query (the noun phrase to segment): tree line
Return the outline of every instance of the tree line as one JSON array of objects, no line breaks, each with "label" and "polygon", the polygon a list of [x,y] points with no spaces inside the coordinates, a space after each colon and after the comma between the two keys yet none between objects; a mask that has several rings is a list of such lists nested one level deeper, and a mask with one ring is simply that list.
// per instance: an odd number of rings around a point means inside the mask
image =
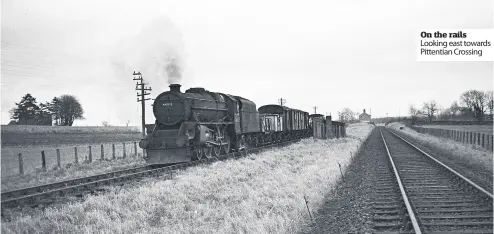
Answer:
[{"label": "tree line", "polygon": [[470,90],[461,94],[459,98],[460,102],[454,101],[449,107],[443,108],[437,104],[434,100],[428,102],[424,102],[422,109],[419,109],[412,105],[409,106],[409,112],[413,125],[421,117],[426,117],[429,122],[431,122],[436,118],[444,120],[472,120],[483,121],[487,114],[493,115],[494,108],[493,91],[487,91],[485,92],[477,90]]},{"label": "tree line", "polygon": [[76,97],[72,95],[62,95],[58,97],[54,97],[51,101],[38,104],[35,97],[28,93],[22,97],[20,102],[15,104],[16,106],[10,110],[11,118],[19,124],[38,125],[51,125],[53,124],[61,126],[71,126],[76,119],[84,119],[83,115],[84,113],[82,106]]}]

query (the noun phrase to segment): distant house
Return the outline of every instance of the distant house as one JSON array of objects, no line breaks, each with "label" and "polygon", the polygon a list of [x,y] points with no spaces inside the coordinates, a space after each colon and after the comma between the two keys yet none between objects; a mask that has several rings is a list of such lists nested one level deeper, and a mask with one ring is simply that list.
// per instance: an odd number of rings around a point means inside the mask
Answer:
[{"label": "distant house", "polygon": [[371,115],[367,114],[365,109],[363,109],[363,113],[359,115],[359,118],[360,122],[370,122],[371,120]]}]

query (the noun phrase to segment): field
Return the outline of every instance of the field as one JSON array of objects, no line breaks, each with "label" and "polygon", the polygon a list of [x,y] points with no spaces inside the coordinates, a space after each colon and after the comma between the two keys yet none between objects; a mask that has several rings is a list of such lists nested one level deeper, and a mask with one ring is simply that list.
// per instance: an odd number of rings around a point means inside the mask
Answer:
[{"label": "field", "polygon": [[1,125],[1,133],[2,147],[9,146],[26,146],[49,145],[53,146],[79,144],[114,142],[133,141],[138,141],[140,138],[140,132],[138,128],[134,127],[79,127],[57,126],[43,126],[21,125]]},{"label": "field", "polygon": [[329,193],[340,176],[340,164],[343,172],[351,161],[351,155],[369,134],[373,126],[366,124],[361,124],[347,128],[348,138],[325,140],[304,139],[300,142],[283,148],[250,155],[245,158],[223,161],[195,167],[182,171],[172,180],[165,181],[159,178],[151,178],[139,183],[130,184],[123,188],[115,188],[101,196],[90,196],[84,201],[46,209],[30,215],[21,217],[9,222],[2,222],[2,233],[56,232],[65,233],[288,233],[296,233],[305,224],[310,221],[306,206],[306,199],[311,212],[316,211],[323,201],[325,194]]},{"label": "field", "polygon": [[1,134],[22,133],[140,133],[140,128],[133,126],[126,127],[118,126],[110,126],[106,127],[100,126],[48,126],[26,125],[1,125]]},{"label": "field", "polygon": [[493,126],[491,125],[419,125],[420,127],[427,128],[446,129],[463,131],[484,133],[493,134]]},{"label": "field", "polygon": [[48,168],[52,168],[56,163],[56,149],[60,150],[62,168],[75,161],[75,152],[74,147],[77,147],[79,161],[85,160],[89,155],[89,150],[88,145],[92,147],[91,151],[93,160],[95,161],[101,158],[101,145],[104,145],[104,154],[106,159],[112,158],[112,144],[114,144],[116,157],[123,157],[123,143],[126,142],[126,152],[128,155],[135,154],[135,148],[132,142],[138,142],[141,136],[138,127],[100,127],[96,126],[90,127],[47,126],[19,125],[1,125],[1,132],[2,147],[1,152],[1,173],[2,179],[19,174],[19,163],[18,154],[22,153],[25,174],[34,173],[41,165],[41,151],[45,150],[46,162]]},{"label": "field", "polygon": [[[65,167],[75,162],[75,147],[77,147],[77,152],[78,162],[82,162],[89,159],[89,146],[91,146],[91,154],[93,162],[95,162],[101,159],[101,145],[103,145],[103,152],[104,158],[108,160],[113,158],[113,144],[115,147],[115,158],[123,158],[124,150],[123,142],[117,142],[113,143],[105,143],[95,144],[89,143],[80,145],[72,144],[55,146],[55,145],[14,146],[6,146],[1,148],[1,176],[2,180],[8,179],[9,177],[19,175],[19,163],[18,154],[22,153],[24,174],[32,174],[40,171],[42,163],[41,155],[41,151],[45,151],[45,160],[47,168],[54,168],[57,164],[57,149],[59,149],[61,162],[61,167]],[[132,156],[138,153],[142,152],[137,143],[134,147],[134,142],[125,142],[125,152],[127,157]]]}]

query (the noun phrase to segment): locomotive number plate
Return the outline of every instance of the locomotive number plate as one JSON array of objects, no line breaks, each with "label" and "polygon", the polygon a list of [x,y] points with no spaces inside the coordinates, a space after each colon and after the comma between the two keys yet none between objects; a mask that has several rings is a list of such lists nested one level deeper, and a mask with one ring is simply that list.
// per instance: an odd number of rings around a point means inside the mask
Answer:
[{"label": "locomotive number plate", "polygon": [[161,105],[166,106],[172,106],[174,104],[170,103],[164,103]]}]

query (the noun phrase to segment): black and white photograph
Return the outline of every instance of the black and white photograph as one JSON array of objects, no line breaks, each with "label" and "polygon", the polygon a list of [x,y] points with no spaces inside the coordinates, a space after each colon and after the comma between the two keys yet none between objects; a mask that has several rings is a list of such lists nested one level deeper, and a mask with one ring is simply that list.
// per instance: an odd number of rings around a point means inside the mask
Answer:
[{"label": "black and white photograph", "polygon": [[2,0],[0,44],[1,124],[1,233],[101,233],[234,234],[390,233],[481,234],[494,232],[493,218],[494,4],[493,0],[404,0],[299,1],[155,0]]}]

